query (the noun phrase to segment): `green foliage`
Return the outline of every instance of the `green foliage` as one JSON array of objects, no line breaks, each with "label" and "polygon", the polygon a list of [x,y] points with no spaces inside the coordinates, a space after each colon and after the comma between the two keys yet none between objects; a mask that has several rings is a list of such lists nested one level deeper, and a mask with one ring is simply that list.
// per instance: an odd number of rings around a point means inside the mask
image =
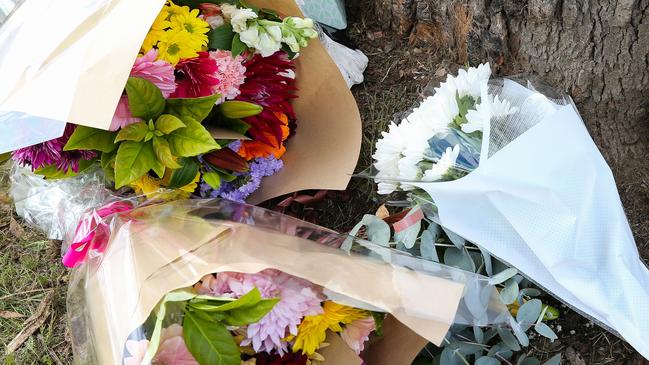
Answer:
[{"label": "green foliage", "polygon": [[129,106],[131,112],[133,116],[144,120],[145,122],[156,118],[165,110],[165,100],[160,89],[151,82],[142,78],[130,77],[127,82],[125,89],[128,96]]},{"label": "green foliage", "polygon": [[456,98],[459,111],[458,115],[454,119],[449,126],[455,128],[460,129],[462,124],[467,123],[466,115],[470,109],[474,109],[477,102],[471,95],[467,95],[460,97],[458,92],[456,94]]},{"label": "green foliage", "polygon": [[77,150],[95,150],[103,152],[112,152],[116,147],[114,140],[115,140],[116,133],[93,128],[84,126],[77,126],[77,127],[64,147],[64,151]]},{"label": "green foliage", "polygon": [[157,160],[156,156],[154,152],[152,143],[148,142],[143,142],[125,141],[120,144],[115,160],[115,184],[118,189],[141,177],[151,170]]},{"label": "green foliage", "polygon": [[230,119],[237,119],[244,118],[260,114],[263,110],[262,106],[253,103],[242,101],[224,101],[220,106],[220,110],[223,116]]},{"label": "green foliage", "polygon": [[172,172],[170,182],[168,186],[169,189],[176,189],[191,183],[199,172],[199,164],[192,158],[181,158],[179,164],[182,166]]},{"label": "green foliage", "polygon": [[204,319],[193,311],[189,311],[185,313],[183,328],[183,336],[187,347],[197,361],[201,364],[226,365],[239,365],[241,361],[239,349],[231,334],[223,324]]},{"label": "green foliage", "polygon": [[209,49],[216,50],[230,50],[232,46],[233,39],[235,36],[235,32],[234,32],[231,24],[225,24],[221,26],[208,32],[208,38],[209,42],[208,45]]},{"label": "green foliage", "polygon": [[178,129],[169,134],[168,137],[172,152],[177,156],[188,157],[195,156],[206,153],[219,148],[221,148],[203,125],[189,117],[185,117],[185,123],[187,127]]},{"label": "green foliage", "polygon": [[198,98],[180,98],[168,99],[164,110],[165,114],[172,114],[185,122],[189,119],[196,121],[203,121],[209,114],[220,96],[219,94],[213,94],[215,95]]},{"label": "green foliage", "polygon": [[86,170],[96,162],[95,160],[79,160],[79,168],[77,172],[76,172],[71,169],[64,171],[59,170],[55,165],[50,165],[44,166],[34,171],[36,174],[41,175],[50,180],[69,178],[73,177]]},{"label": "green foliage", "polygon": [[221,177],[219,173],[217,172],[208,172],[203,174],[203,178],[207,184],[211,186],[213,189],[217,189],[220,187],[221,183]]},{"label": "green foliage", "polygon": [[231,47],[231,52],[233,57],[240,55],[248,48],[246,44],[241,41],[240,36],[241,35],[237,34],[233,37]]}]

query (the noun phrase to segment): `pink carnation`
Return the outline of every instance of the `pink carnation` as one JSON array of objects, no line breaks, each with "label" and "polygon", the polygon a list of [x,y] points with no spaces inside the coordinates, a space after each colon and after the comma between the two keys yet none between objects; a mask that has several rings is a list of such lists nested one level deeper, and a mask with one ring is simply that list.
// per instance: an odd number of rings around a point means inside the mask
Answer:
[{"label": "pink carnation", "polygon": [[246,274],[226,272],[218,274],[216,278],[210,275],[203,278],[201,283],[197,288],[198,293],[219,296],[225,295],[237,298],[255,288],[259,289],[263,298],[279,298],[280,300],[268,314],[258,322],[247,326],[247,338],[242,342],[243,346],[252,344],[253,348],[256,352],[264,352],[271,353],[274,349],[282,356],[287,350],[287,342],[281,341],[289,335],[297,335],[297,328],[304,316],[320,314],[322,310],[321,304],[322,300],[320,289],[307,281],[272,269],[268,269],[255,274]]},{"label": "pink carnation", "polygon": [[[155,49],[151,49],[144,55],[136,59],[135,63],[131,71],[130,76],[146,79],[154,84],[161,90],[162,94],[165,98],[169,97],[176,89],[174,70],[173,66],[167,62],[162,60],[156,60],[159,52]],[[123,95],[120,99],[114,116],[111,125],[110,130],[117,130],[127,125],[141,121],[140,119],[132,116],[130,110],[127,96]]]},{"label": "pink carnation", "polygon": [[218,66],[218,71],[216,75],[220,82],[214,88],[214,92],[221,94],[221,102],[227,99],[235,99],[240,93],[239,87],[245,82],[245,76],[246,68],[243,64],[244,60],[242,56],[237,56],[233,58],[231,51],[221,50],[210,52],[210,57],[215,60]]}]

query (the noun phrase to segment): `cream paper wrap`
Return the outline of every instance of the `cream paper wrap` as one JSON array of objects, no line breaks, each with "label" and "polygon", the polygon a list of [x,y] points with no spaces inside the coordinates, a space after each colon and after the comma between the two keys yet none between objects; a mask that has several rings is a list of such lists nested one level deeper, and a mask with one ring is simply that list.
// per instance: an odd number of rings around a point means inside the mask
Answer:
[{"label": "cream paper wrap", "polygon": [[195,284],[206,274],[227,271],[253,273],[272,268],[303,278],[330,290],[386,311],[424,338],[439,345],[453,322],[463,291],[463,284],[400,267],[356,254],[349,254],[339,249],[298,237],[239,223],[205,219],[183,212],[184,208],[176,206],[173,216],[165,214],[163,206],[138,209],[144,219],[123,224],[112,236],[111,242],[99,265],[90,268],[83,287],[88,321],[99,364],[121,364],[124,346],[128,336],[146,320],[166,293]]},{"label": "cream paper wrap", "polygon": [[[61,136],[66,122],[108,130],[131,69],[150,26],[164,4],[165,0],[25,0],[0,29],[0,136],[0,154]],[[248,201],[256,203],[291,192],[309,189],[342,190],[346,188],[359,156],[361,143],[361,119],[356,103],[343,77],[319,40],[314,39],[301,51],[296,63],[298,97],[293,103],[298,120],[297,134],[287,142],[287,152],[283,158],[285,166],[281,172],[264,180],[262,186]],[[293,0],[253,0],[251,4],[272,9],[283,15],[303,16]]]}]

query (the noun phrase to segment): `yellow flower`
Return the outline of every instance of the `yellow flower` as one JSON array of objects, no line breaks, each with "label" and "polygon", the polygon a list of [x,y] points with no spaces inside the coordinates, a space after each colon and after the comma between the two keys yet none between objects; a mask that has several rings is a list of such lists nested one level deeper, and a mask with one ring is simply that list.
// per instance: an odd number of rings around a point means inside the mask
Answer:
[{"label": "yellow flower", "polygon": [[137,194],[144,194],[149,199],[158,199],[166,201],[181,199],[187,199],[196,190],[198,181],[200,180],[200,173],[198,173],[191,183],[177,189],[166,189],[171,179],[172,170],[167,169],[162,179],[156,178],[146,174],[139,179],[134,181],[131,186]]},{"label": "yellow flower", "polygon": [[164,10],[167,14],[167,15],[166,19],[169,20],[173,17],[179,14],[185,13],[189,13],[190,10],[188,6],[179,6],[175,4],[171,1],[169,0],[165,6],[163,8],[163,12]]},{"label": "yellow flower", "polygon": [[164,30],[171,26],[170,22],[167,20],[168,14],[164,9],[158,14],[155,20],[142,45],[142,49],[143,53],[147,52],[152,48],[157,45],[160,40],[164,39],[166,35]]},{"label": "yellow flower", "polygon": [[192,46],[193,42],[189,33],[183,30],[183,31],[168,30],[166,33],[166,37],[158,43],[159,59],[164,60],[175,66],[181,59],[192,58],[198,56],[197,50]]},{"label": "yellow flower", "polygon": [[301,350],[304,355],[311,355],[315,353],[326,338],[326,331],[341,332],[343,331],[341,324],[349,324],[355,320],[367,317],[368,313],[366,311],[346,306],[330,301],[326,301],[323,306],[323,313],[318,315],[304,317],[298,328],[298,332],[292,349],[296,352]]},{"label": "yellow flower", "polygon": [[196,50],[200,50],[208,44],[208,39],[207,34],[210,29],[209,23],[199,18],[199,9],[194,9],[190,11],[182,11],[170,17],[171,28],[176,31],[185,31],[190,34],[191,46]]}]

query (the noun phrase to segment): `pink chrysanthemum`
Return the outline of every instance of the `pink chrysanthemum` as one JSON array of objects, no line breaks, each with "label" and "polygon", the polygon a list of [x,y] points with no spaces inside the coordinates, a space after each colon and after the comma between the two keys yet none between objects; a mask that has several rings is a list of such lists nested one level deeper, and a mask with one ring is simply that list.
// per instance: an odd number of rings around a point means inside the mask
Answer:
[{"label": "pink chrysanthemum", "polygon": [[246,68],[243,64],[244,58],[241,56],[232,57],[231,51],[221,50],[210,52],[210,57],[215,60],[218,67],[217,77],[219,80],[219,84],[214,88],[213,92],[221,94],[221,102],[235,98],[241,93],[239,88],[245,81]]},{"label": "pink chrysanthemum", "polygon": [[281,355],[287,352],[287,342],[281,341],[289,335],[297,335],[297,329],[303,317],[309,315],[316,315],[322,313],[322,296],[320,290],[306,280],[300,279],[273,269],[268,269],[255,274],[246,274],[226,272],[218,274],[216,278],[210,275],[203,278],[197,289],[201,294],[222,295],[239,297],[256,287],[260,291],[263,298],[279,298],[280,300],[268,314],[257,323],[249,325],[247,329],[247,339],[242,342],[243,346],[252,344],[254,351],[271,353],[274,349]]},{"label": "pink chrysanthemum", "polygon": [[341,335],[342,338],[352,350],[359,354],[363,351],[365,343],[369,340],[369,336],[376,328],[374,318],[370,316],[365,318],[356,320],[346,326]]},{"label": "pink chrysanthemum", "polygon": [[181,60],[176,66],[176,80],[177,86],[176,91],[170,96],[173,98],[193,98],[213,95],[213,89],[219,84],[219,80],[216,76],[218,69],[216,61],[210,57],[209,52],[198,52],[198,57]]},{"label": "pink chrysanthemum", "polygon": [[12,159],[22,165],[29,165],[35,170],[50,165],[55,165],[59,171],[67,172],[71,170],[75,172],[79,172],[79,162],[82,160],[92,160],[98,156],[94,151],[72,150],[74,151],[62,151],[65,145],[76,128],[76,125],[71,124],[67,124],[62,137],[28,147],[19,149],[13,152]]},{"label": "pink chrysanthemum", "polygon": [[[162,60],[157,60],[158,52],[156,49],[151,49],[144,55],[136,59],[135,63],[129,76],[142,78],[151,82],[159,88],[165,98],[169,97],[176,89],[174,70],[173,66],[167,62]],[[130,110],[127,96],[124,94],[120,99],[114,116],[111,125],[110,129],[114,131],[133,123],[139,122],[141,120],[132,116]]]}]

